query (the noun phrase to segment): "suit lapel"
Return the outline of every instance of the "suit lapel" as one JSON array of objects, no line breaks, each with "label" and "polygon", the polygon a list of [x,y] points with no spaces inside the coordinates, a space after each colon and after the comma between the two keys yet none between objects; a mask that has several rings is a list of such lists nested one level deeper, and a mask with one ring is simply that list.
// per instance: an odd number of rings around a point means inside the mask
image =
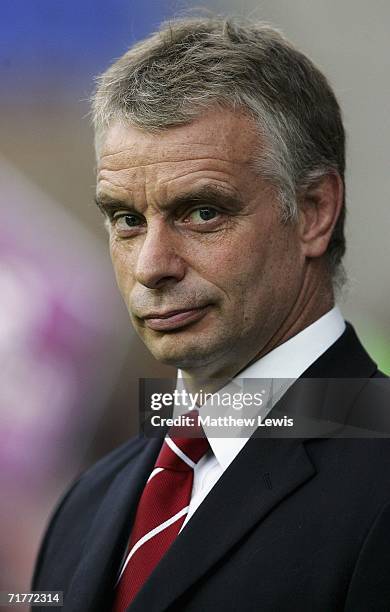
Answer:
[{"label": "suit lapel", "polygon": [[123,470],[114,478],[95,516],[90,528],[79,564],[76,569],[65,600],[66,612],[78,612],[82,610],[106,610],[105,598],[112,594],[118,568],[127,540],[138,501],[146,481],[152,469],[162,443],[161,439],[143,440],[144,445],[134,459],[130,460]]},{"label": "suit lapel", "polygon": [[280,502],[314,475],[315,471],[307,455],[303,445],[299,440],[263,440],[253,439],[248,442],[199,507],[194,515],[158,565],[129,608],[129,612],[160,612],[164,610],[226,554],[255,525],[260,521]]}]

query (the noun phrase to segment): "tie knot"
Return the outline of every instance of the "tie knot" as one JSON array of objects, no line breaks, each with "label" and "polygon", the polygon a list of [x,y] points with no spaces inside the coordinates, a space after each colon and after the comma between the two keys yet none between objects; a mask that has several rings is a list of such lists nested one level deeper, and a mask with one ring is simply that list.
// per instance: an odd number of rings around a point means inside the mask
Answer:
[{"label": "tie knot", "polygon": [[[172,428],[165,440],[154,467],[158,467],[178,471],[187,471],[194,468],[195,464],[203,457],[210,448],[209,443],[202,429],[198,424],[198,410],[193,410],[186,415],[193,419],[194,425],[189,427]],[[186,433],[191,434],[191,437],[186,437]]]}]

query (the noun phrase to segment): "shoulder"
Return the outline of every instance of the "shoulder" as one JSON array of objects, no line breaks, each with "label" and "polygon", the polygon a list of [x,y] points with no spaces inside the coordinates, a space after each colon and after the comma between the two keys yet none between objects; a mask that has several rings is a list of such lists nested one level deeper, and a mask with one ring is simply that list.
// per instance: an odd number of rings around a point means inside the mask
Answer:
[{"label": "shoulder", "polygon": [[354,401],[347,420],[347,425],[352,427],[352,432],[356,432],[357,437],[380,438],[385,437],[390,438],[390,380],[383,372],[377,371],[373,376],[362,381],[360,389]]},{"label": "shoulder", "polygon": [[106,487],[111,483],[112,477],[120,471],[127,463],[140,454],[148,441],[140,435],[129,440],[106,455],[81,474],[75,482],[72,488],[79,484],[84,488],[93,489],[98,488],[100,489]]},{"label": "shoulder", "polygon": [[[50,517],[40,548],[33,579],[33,587],[37,585],[43,564],[46,559],[53,557],[53,550],[64,545],[70,539],[74,542],[78,542],[79,546],[74,546],[70,549],[77,555],[77,550],[81,547],[90,524],[115,476],[136,457],[141,454],[147,442],[145,438],[139,436],[128,441],[108,454],[80,475],[70,485],[60,499]],[[78,561],[69,554],[68,561],[70,565]]]},{"label": "shoulder", "polygon": [[56,514],[61,510],[71,501],[74,503],[88,501],[85,507],[90,507],[94,505],[94,501],[99,502],[106,490],[110,485],[113,479],[130,461],[141,453],[147,441],[141,435],[131,439],[105,456],[80,475],[70,486],[60,500],[54,512],[53,520]]},{"label": "shoulder", "polygon": [[338,437],[308,440],[305,444],[306,449],[321,478],[321,482],[325,483],[330,493],[355,506],[357,512],[363,514],[366,510],[368,515],[379,510],[384,505],[390,502],[390,438],[373,437],[354,438],[348,437],[342,438]]}]

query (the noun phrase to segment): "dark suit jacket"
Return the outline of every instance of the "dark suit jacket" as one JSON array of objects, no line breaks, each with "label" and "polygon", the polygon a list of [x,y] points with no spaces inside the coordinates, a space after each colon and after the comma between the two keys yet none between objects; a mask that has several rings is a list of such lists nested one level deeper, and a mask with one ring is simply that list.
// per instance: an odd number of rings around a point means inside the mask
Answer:
[{"label": "dark suit jacket", "polygon": [[[137,596],[129,610],[136,612],[237,612],[390,612],[390,439],[250,439],[210,492]],[[34,590],[64,590],[65,612],[110,611],[113,587],[142,489],[153,467],[162,441],[137,437],[114,451],[80,477],[63,499],[51,520],[40,551],[33,582]],[[360,379],[381,376],[349,325],[341,338],[308,369],[306,377],[341,377]]]}]

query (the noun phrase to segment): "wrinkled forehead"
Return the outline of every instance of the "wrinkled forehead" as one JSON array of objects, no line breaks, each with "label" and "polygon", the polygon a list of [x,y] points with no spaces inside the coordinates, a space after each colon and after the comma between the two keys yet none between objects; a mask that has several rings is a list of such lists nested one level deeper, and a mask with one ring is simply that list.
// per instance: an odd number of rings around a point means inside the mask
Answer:
[{"label": "wrinkled forehead", "polygon": [[260,138],[253,120],[243,113],[226,110],[215,110],[207,112],[189,124],[171,127],[157,131],[146,131],[127,123],[116,121],[100,135],[97,152],[98,169],[105,166],[114,164],[118,168],[124,165],[146,165],[150,163],[169,162],[204,158],[217,159],[228,162],[247,164],[253,159],[254,151],[261,145]]}]

